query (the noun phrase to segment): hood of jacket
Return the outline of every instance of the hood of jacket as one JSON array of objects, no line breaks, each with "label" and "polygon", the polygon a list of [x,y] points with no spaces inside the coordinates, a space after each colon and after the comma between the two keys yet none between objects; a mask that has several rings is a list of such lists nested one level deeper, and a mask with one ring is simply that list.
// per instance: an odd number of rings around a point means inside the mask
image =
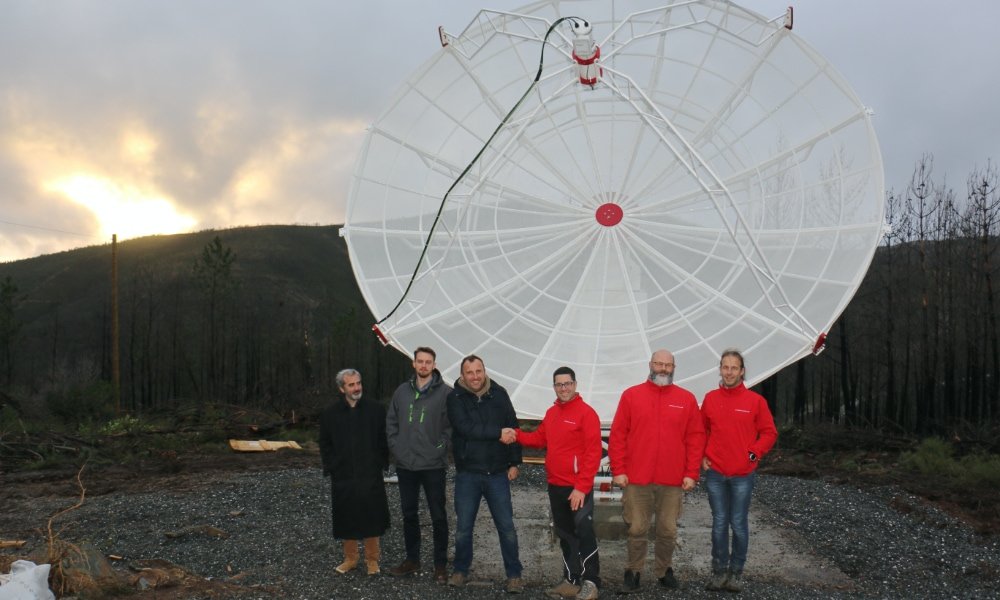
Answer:
[{"label": "hood of jacket", "polygon": [[484,381],[483,387],[477,392],[468,387],[463,378],[459,377],[456,381],[454,387],[456,388],[460,388],[465,391],[476,396],[477,398],[481,398],[489,392],[492,384],[492,382],[488,375],[486,375]]},{"label": "hood of jacket", "polygon": [[429,393],[443,383],[443,379],[441,373],[435,368],[433,371],[429,382],[424,389],[418,387],[416,374],[412,375],[409,381],[411,387],[414,392],[419,392],[425,394]]}]

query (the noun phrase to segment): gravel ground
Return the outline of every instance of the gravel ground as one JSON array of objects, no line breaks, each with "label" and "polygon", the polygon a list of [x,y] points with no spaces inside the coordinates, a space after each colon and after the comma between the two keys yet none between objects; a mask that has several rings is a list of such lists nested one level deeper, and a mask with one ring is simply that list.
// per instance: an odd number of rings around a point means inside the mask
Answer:
[{"label": "gravel ground", "polygon": [[[156,558],[171,561],[205,577],[224,580],[234,576],[248,589],[239,598],[351,599],[504,598],[500,581],[481,581],[462,590],[438,586],[431,581],[430,569],[401,580],[384,575],[369,577],[357,571],[339,577],[332,572],[342,553],[330,536],[329,487],[317,469],[297,469],[217,474],[180,491],[171,491],[170,478],[164,479],[164,489],[154,493],[113,493],[88,499],[85,505],[66,517],[63,537],[75,542],[90,542],[104,553],[123,556],[122,568],[131,560]],[[809,588],[780,581],[748,580],[742,598],[1000,598],[1000,540],[980,537],[946,514],[895,488],[862,489],[819,481],[762,475],[758,480],[754,501],[770,510],[769,525],[795,533],[808,547],[801,549],[832,561],[856,584],[850,589]],[[23,499],[0,510],[0,528],[11,527],[11,513],[16,511],[18,522],[43,523],[55,506],[65,506],[65,499]],[[643,590],[631,598],[721,598],[729,595],[703,591],[704,574],[681,573],[682,590],[667,592],[645,578]],[[388,486],[393,527],[383,538],[383,570],[398,563],[403,556],[397,487]],[[527,465],[515,485],[545,488],[542,467]],[[553,581],[530,581],[524,597],[538,597],[556,578],[557,565],[552,565]],[[621,581],[621,573],[606,573],[602,598],[613,596]],[[424,566],[432,564],[428,525],[422,548]],[[196,527],[211,526],[228,534],[223,538]],[[495,538],[495,532],[477,526],[476,533]],[[176,538],[166,537],[167,532],[188,532]],[[12,532],[31,538],[27,529]],[[753,536],[748,572],[753,561]]]}]

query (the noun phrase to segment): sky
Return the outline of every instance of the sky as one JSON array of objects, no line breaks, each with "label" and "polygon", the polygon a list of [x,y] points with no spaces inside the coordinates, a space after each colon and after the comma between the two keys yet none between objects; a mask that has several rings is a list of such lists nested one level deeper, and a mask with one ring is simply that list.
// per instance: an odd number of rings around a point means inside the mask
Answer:
[{"label": "sky", "polygon": [[[245,225],[342,223],[350,178],[366,128],[386,107],[391,94],[417,67],[440,49],[437,26],[458,34],[481,7],[516,9],[524,1],[396,0],[298,0],[292,3],[260,0],[69,0],[60,2],[5,0],[0,25],[0,263],[111,241],[113,232],[120,239]],[[872,109],[885,165],[886,189],[904,190],[917,161],[926,153],[933,154],[935,180],[945,179],[962,197],[970,171],[1000,159],[1000,118],[995,111],[1000,92],[998,73],[1000,1],[980,0],[943,3],[926,0],[806,0],[795,5],[795,33],[815,48],[851,83],[863,103]],[[740,4],[770,18],[782,14],[789,1],[743,0]]]}]

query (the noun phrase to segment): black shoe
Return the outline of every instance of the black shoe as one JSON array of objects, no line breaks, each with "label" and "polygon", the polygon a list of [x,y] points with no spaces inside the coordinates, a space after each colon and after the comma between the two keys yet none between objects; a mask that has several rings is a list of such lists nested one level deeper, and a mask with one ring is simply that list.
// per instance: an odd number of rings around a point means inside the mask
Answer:
[{"label": "black shoe", "polygon": [[661,586],[665,588],[672,589],[676,589],[679,587],[679,583],[675,576],[674,576],[672,568],[668,568],[665,573],[663,577],[659,578],[658,581]]},{"label": "black shoe", "polygon": [[392,576],[399,577],[409,575],[417,572],[420,568],[420,563],[406,558],[401,564],[396,567],[390,569],[389,572]]},{"label": "black shoe", "polygon": [[434,574],[433,578],[435,583],[440,584],[447,584],[448,578],[446,565],[435,565],[434,570]]},{"label": "black shoe", "polygon": [[626,594],[636,592],[640,589],[640,573],[626,570],[624,574],[622,587],[620,593]]}]

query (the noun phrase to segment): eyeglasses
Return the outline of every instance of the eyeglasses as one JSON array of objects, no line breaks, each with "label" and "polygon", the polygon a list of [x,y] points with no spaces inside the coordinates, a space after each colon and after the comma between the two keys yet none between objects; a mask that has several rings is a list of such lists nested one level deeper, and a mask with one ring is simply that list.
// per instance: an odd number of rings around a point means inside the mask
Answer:
[{"label": "eyeglasses", "polygon": [[566,388],[574,386],[577,383],[574,381],[571,381],[567,382],[559,382],[552,384],[556,388]]},{"label": "eyeglasses", "polygon": [[674,367],[675,365],[674,363],[656,362],[651,362],[651,365],[656,368],[661,368]]}]

